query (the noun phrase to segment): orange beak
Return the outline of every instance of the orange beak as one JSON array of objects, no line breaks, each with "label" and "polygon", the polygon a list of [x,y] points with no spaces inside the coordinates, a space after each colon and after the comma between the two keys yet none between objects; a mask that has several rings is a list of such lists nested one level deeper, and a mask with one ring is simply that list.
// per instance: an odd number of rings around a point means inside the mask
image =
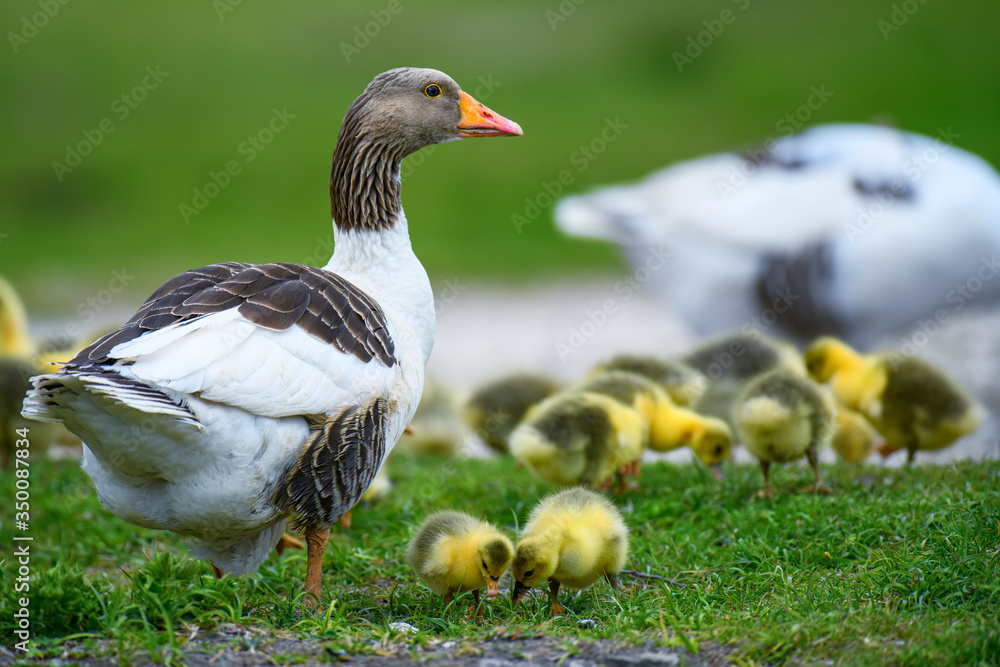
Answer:
[{"label": "orange beak", "polygon": [[460,137],[522,136],[523,132],[518,124],[497,114],[474,99],[464,91],[460,91],[460,101],[461,119],[457,127]]},{"label": "orange beak", "polygon": [[498,579],[491,576],[487,582],[487,597],[490,599],[494,599],[498,594]]}]

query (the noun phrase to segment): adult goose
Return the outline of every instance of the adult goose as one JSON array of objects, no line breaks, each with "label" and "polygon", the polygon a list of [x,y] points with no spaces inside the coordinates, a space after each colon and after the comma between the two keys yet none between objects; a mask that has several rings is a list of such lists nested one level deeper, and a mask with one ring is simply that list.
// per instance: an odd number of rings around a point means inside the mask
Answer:
[{"label": "adult goose", "polygon": [[[710,336],[748,327],[758,331],[781,330],[804,341],[828,333],[862,345],[917,326],[918,320],[945,308],[950,314],[966,305],[994,304],[1000,297],[1000,280],[984,280],[999,271],[994,252],[1000,245],[1000,175],[982,159],[951,144],[956,140],[944,129],[936,139],[884,127],[861,125],[831,125],[812,128],[799,135],[780,138],[759,150],[708,156],[669,167],[634,185],[611,187],[562,200],[554,213],[560,229],[572,235],[607,240],[620,244],[629,260],[658,287],[669,302],[697,333]],[[652,262],[651,249],[663,245],[670,254],[666,262]]]},{"label": "adult goose", "polygon": [[213,264],[178,275],[158,288],[123,327],[86,347],[56,373],[34,377],[22,413],[35,420],[61,422],[85,441],[83,466],[94,482],[100,501],[122,520],[145,527],[171,530],[193,539],[192,552],[234,576],[254,572],[279,539],[289,518],[303,527],[308,549],[306,603],[319,602],[322,560],[331,525],[361,498],[416,410],[434,337],[435,313],[430,280],[412,250],[400,197],[400,161],[422,147],[461,138],[522,135],[521,127],[479,104],[444,73],[431,69],[399,68],[378,75],[347,110],[333,156],[330,189],[335,239],[334,255],[323,269],[288,263],[254,265],[240,262]]}]

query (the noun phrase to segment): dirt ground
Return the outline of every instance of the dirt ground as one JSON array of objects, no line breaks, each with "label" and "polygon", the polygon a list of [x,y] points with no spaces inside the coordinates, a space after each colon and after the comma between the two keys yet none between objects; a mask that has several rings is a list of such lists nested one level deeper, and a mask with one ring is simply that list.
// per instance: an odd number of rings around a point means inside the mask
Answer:
[{"label": "dirt ground", "polygon": [[[423,664],[463,667],[523,667],[527,665],[540,665],[568,667],[716,667],[730,664],[731,649],[717,645],[701,645],[696,655],[685,648],[667,648],[656,646],[653,637],[639,646],[629,646],[614,640],[573,640],[549,638],[544,636],[511,634],[501,629],[484,641],[474,642],[440,640],[416,647],[398,637],[392,641],[373,643],[366,650],[350,653],[321,640],[304,640],[291,635],[269,634],[225,623],[213,633],[191,639],[185,649],[184,662],[193,666],[247,667],[290,664],[310,665],[342,662],[361,666],[382,667]],[[61,656],[59,660],[88,667],[115,665],[112,661],[96,659],[75,652],[72,643]],[[156,664],[137,655],[131,665]],[[0,655],[0,665],[12,664],[8,656]]]}]

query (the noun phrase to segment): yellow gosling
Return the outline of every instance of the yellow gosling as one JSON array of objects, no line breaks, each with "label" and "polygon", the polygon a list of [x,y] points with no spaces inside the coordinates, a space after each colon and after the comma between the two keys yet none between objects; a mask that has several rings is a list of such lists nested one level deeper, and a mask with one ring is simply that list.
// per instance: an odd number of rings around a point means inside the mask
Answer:
[{"label": "yellow gosling", "polygon": [[708,387],[708,377],[683,362],[646,356],[628,355],[619,355],[595,367],[591,372],[591,376],[600,374],[607,371],[626,371],[640,375],[656,383],[664,390],[675,405],[685,407],[695,405]]},{"label": "yellow gosling", "polygon": [[839,404],[836,409],[836,427],[832,442],[832,446],[843,461],[853,464],[859,464],[866,460],[869,456],[881,442],[881,438],[877,432],[861,414]]},{"label": "yellow gosling", "polygon": [[648,429],[647,446],[653,450],[663,452],[687,446],[708,466],[715,467],[730,456],[732,439],[730,428],[721,420],[701,415],[689,409],[676,406],[666,393],[653,381],[631,372],[610,370],[595,374],[578,386],[578,390],[603,394],[630,405],[646,418]]},{"label": "yellow gosling", "polygon": [[566,486],[581,484],[595,487],[606,483],[617,473],[640,457],[648,435],[648,428],[644,417],[631,407],[605,395],[591,392],[564,392],[549,398],[529,410],[521,424],[512,432],[510,439],[511,454],[541,479],[551,484]]},{"label": "yellow gosling", "polygon": [[456,593],[472,591],[474,599],[473,612],[479,607],[480,589],[486,586],[489,599],[497,596],[499,579],[510,565],[514,553],[511,541],[493,525],[457,511],[441,511],[430,516],[422,524],[408,546],[405,556],[408,562],[433,592],[444,596],[445,605],[450,603]]},{"label": "yellow gosling", "polygon": [[772,463],[784,463],[806,457],[814,473],[815,481],[810,490],[815,493],[830,493],[829,489],[822,481],[819,466],[819,450],[829,444],[834,430],[834,410],[832,400],[808,379],[782,370],[775,370],[760,376],[751,382],[740,396],[734,409],[734,419],[742,442],[749,452],[759,460],[764,479],[763,495],[772,495],[774,491],[770,481],[769,472]]},{"label": "yellow gosling", "polygon": [[475,390],[464,403],[462,410],[462,416],[469,427],[490,447],[498,453],[509,453],[509,441],[510,435],[530,408],[559,391],[561,387],[557,382],[545,376],[526,373],[519,373],[495,380]]},{"label": "yellow gosling", "polygon": [[551,615],[556,616],[564,611],[557,601],[560,585],[576,588],[586,588],[603,576],[616,591],[619,587],[618,576],[625,564],[628,553],[628,530],[617,508],[601,495],[582,488],[574,488],[544,498],[533,510],[517,545],[512,567],[514,582],[512,597],[515,604],[521,599],[526,591],[548,580],[551,599]]},{"label": "yellow gosling", "polygon": [[26,361],[32,358],[35,351],[35,347],[28,333],[27,316],[23,303],[13,286],[6,280],[0,276],[0,357],[12,357]]},{"label": "yellow gosling", "polygon": [[805,353],[805,361],[811,377],[821,382],[830,382],[836,399],[845,406],[862,414],[886,441],[877,451],[885,457],[902,448],[908,451],[907,464],[912,463],[918,450],[938,450],[950,445],[959,438],[975,431],[982,422],[985,412],[982,406],[967,392],[936,367],[920,359],[892,353],[860,354],[838,339],[824,337],[813,343]]},{"label": "yellow gosling", "polygon": [[452,455],[457,454],[463,444],[471,434],[459,414],[458,400],[453,393],[446,385],[431,378],[426,378],[417,409],[408,427],[395,446],[394,451],[411,453],[417,455]]},{"label": "yellow gosling", "polygon": [[732,413],[735,401],[750,380],[769,370],[782,369],[801,376],[807,375],[800,353],[793,346],[753,331],[748,333],[733,333],[710,340],[682,357],[682,361],[705,375],[708,380],[707,388],[699,400],[694,406],[700,413],[724,420],[733,428]]}]

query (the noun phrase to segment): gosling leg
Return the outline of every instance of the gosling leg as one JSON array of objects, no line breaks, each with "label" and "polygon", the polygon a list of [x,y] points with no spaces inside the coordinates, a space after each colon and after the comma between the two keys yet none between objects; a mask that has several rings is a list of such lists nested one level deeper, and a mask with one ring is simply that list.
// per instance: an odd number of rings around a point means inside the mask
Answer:
[{"label": "gosling leg", "polygon": [[469,610],[468,619],[478,624],[482,622],[483,618],[483,610],[480,606],[480,593],[479,589],[473,589],[472,593],[474,602]]},{"label": "gosling leg", "polygon": [[810,448],[807,452],[807,458],[814,473],[814,484],[810,487],[809,491],[814,494],[831,495],[832,491],[829,486],[824,483],[821,478],[821,474],[819,464],[819,456],[818,451],[814,448]]},{"label": "gosling leg", "polygon": [[761,468],[764,480],[764,488],[757,493],[758,497],[770,497],[774,495],[774,490],[769,477],[770,462],[762,460],[759,462]]},{"label": "gosling leg", "polygon": [[560,586],[560,582],[550,579],[549,582],[549,588],[551,599],[551,609],[550,616],[554,617],[563,613],[565,609],[559,605],[557,599]]}]

